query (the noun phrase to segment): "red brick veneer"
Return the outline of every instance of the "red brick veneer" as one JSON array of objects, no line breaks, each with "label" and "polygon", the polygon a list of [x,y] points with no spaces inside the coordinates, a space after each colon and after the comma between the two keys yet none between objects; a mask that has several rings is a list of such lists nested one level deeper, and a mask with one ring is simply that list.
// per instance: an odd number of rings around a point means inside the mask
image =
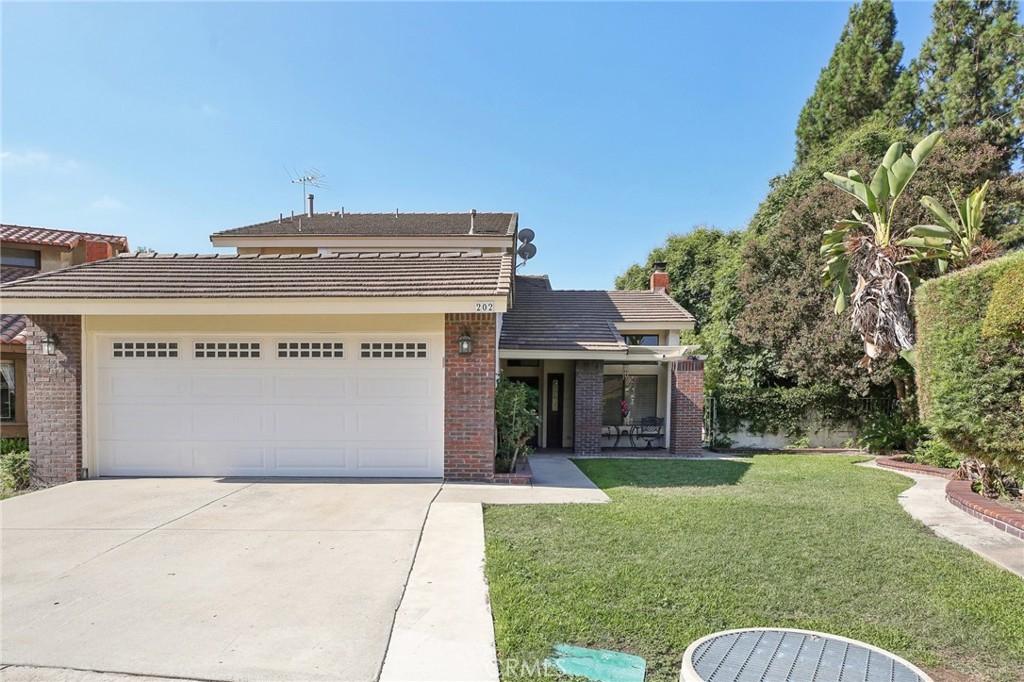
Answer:
[{"label": "red brick veneer", "polygon": [[517,485],[527,485],[532,482],[533,474],[528,458],[527,460],[521,460],[521,464],[517,464],[517,470],[513,473],[494,473],[493,483],[503,483]]},{"label": "red brick veneer", "polygon": [[602,441],[604,363],[599,360],[576,360],[575,365],[574,421],[574,453],[582,455],[600,454]]},{"label": "red brick veneer", "polygon": [[972,516],[993,525],[998,529],[1018,538],[1024,539],[1024,513],[1007,508],[974,492],[969,481],[961,480],[951,480],[946,487],[946,497],[949,502]]},{"label": "red brick veneer", "polygon": [[674,361],[670,366],[671,394],[671,414],[669,440],[669,450],[672,454],[698,457],[702,456],[703,404],[704,393],[703,360],[696,358]]},{"label": "red brick veneer", "polygon": [[876,462],[879,466],[896,470],[902,470],[949,478],[955,470],[916,463],[903,461],[897,456],[876,457]]},{"label": "red brick veneer", "polygon": [[[34,479],[45,484],[70,482],[83,477],[82,458],[82,348],[81,316],[38,315],[30,317],[24,333],[26,337],[26,381],[28,434]],[[42,340],[44,335],[57,338],[57,351],[55,355],[47,355],[43,353]]]},{"label": "red brick veneer", "polygon": [[[494,411],[496,359],[496,316],[492,314],[468,313],[450,313],[445,315],[444,367],[445,373],[445,404],[444,477],[450,480],[492,481],[494,477],[495,438]],[[473,341],[473,353],[460,354],[458,348],[459,338],[467,332]]]}]

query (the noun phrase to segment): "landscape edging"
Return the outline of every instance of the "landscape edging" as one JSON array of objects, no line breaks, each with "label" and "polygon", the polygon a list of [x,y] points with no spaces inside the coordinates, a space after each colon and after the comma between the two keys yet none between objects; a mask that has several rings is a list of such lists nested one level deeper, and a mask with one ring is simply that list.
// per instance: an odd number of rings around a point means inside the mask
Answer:
[{"label": "landscape edging", "polygon": [[946,487],[946,499],[953,505],[972,516],[988,523],[1000,530],[1020,539],[1024,539],[1024,513],[1007,508],[974,492],[969,481],[963,480],[951,480]]},{"label": "landscape edging", "polygon": [[903,461],[899,459],[903,455],[894,455],[892,456],[881,456],[876,458],[876,462],[879,466],[890,469],[912,471],[918,473],[940,476],[948,479],[956,470]]}]

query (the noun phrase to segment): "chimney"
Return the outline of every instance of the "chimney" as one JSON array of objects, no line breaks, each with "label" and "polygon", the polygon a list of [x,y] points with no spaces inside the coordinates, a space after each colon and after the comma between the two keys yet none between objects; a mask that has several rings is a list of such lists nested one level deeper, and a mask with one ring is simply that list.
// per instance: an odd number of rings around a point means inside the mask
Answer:
[{"label": "chimney", "polygon": [[654,269],[650,278],[650,290],[656,292],[669,293],[670,283],[669,276],[667,272],[667,262],[655,262],[653,265]]},{"label": "chimney", "polygon": [[311,192],[308,196],[308,205],[307,216],[311,219],[314,215],[314,196]]},{"label": "chimney", "polygon": [[98,240],[94,241],[90,240],[85,242],[85,262],[93,262],[110,258],[114,255],[112,246],[109,242]]},{"label": "chimney", "polygon": [[470,225],[469,234],[474,234],[475,224],[475,219],[477,212],[475,208],[471,209],[470,216]]}]

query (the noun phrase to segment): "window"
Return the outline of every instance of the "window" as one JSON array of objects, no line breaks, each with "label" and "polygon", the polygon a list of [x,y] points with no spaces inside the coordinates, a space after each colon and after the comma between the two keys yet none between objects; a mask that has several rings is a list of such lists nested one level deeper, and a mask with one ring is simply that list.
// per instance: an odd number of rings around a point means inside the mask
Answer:
[{"label": "window", "polygon": [[344,343],[340,342],[303,341],[305,342],[278,342],[278,358],[342,358]]},{"label": "window", "polygon": [[365,342],[360,344],[360,358],[427,358],[427,344],[423,342]]},{"label": "window", "polygon": [[633,346],[655,346],[660,345],[660,337],[656,334],[635,334],[631,335],[625,335],[626,344]]},{"label": "window", "polygon": [[260,358],[260,342],[195,342],[194,348],[195,358]]},{"label": "window", "polygon": [[629,418],[635,423],[639,423],[642,418],[657,416],[657,394],[658,380],[656,376],[647,375],[641,376],[633,376],[605,375],[603,397],[603,425],[620,425],[624,423],[623,402],[629,410]]},{"label": "window", "polygon": [[113,342],[113,357],[118,358],[178,358],[178,342],[125,342]]},{"label": "window", "polygon": [[22,267],[39,269],[41,265],[40,256],[40,252],[24,249],[12,248],[4,247],[0,253],[0,265],[11,267]]},{"label": "window", "polygon": [[7,422],[12,422],[16,420],[15,397],[16,386],[15,379],[15,370],[14,363],[9,361],[0,363],[0,420]]},{"label": "window", "polygon": [[507,362],[507,367],[539,367],[540,363],[539,359],[509,359]]}]

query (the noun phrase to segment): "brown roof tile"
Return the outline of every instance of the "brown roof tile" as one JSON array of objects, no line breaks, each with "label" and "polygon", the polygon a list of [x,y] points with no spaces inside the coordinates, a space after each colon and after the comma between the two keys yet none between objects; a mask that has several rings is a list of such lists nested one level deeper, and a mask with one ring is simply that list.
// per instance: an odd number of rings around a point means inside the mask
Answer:
[{"label": "brown roof tile", "polygon": [[25,267],[13,266],[2,266],[0,269],[0,283],[4,283],[13,281],[37,274],[40,272],[38,269]]},{"label": "brown roof tile", "polygon": [[79,232],[46,228],[5,224],[1,224],[0,229],[0,240],[13,243],[74,248],[81,240],[86,239],[92,241],[106,241],[124,250],[128,249],[127,237],[121,236]]},{"label": "brown roof tile", "polygon": [[512,274],[512,255],[471,255],[461,253],[344,253],[319,255],[124,254],[118,257],[46,273],[0,286],[3,298],[76,298],[99,299],[138,298],[295,298],[318,297],[389,297],[505,295],[509,292]]},{"label": "brown roof tile", "polygon": [[513,308],[503,316],[500,348],[507,349],[581,350],[620,350],[626,347],[622,338],[615,328],[615,323],[652,323],[652,327],[681,326],[694,320],[693,316],[664,293],[647,291],[592,291],[552,290],[549,283],[536,277],[517,277],[515,284],[515,299]]},{"label": "brown roof tile", "polygon": [[467,236],[471,234],[482,236],[513,236],[518,222],[518,213],[478,213],[473,217],[467,213],[318,213],[311,217],[304,215],[285,218],[222,231],[214,233],[211,237],[255,237],[340,236],[391,237]]},{"label": "brown roof tile", "polygon": [[4,314],[0,316],[0,343],[18,345],[24,345],[25,343],[23,332],[27,324],[27,318],[21,315]]}]

